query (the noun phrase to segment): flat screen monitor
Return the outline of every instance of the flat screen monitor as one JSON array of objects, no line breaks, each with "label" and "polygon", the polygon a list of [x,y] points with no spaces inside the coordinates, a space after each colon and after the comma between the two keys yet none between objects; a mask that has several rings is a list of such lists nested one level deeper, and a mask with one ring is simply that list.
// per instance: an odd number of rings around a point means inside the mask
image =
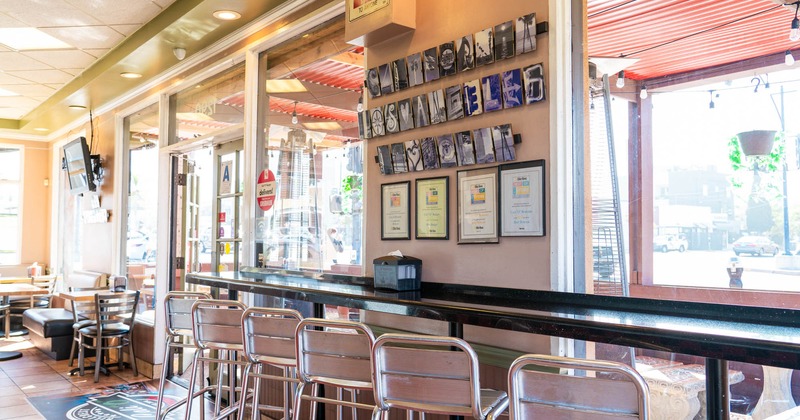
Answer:
[{"label": "flat screen monitor", "polygon": [[65,161],[70,185],[70,192],[74,194],[79,194],[90,191],[95,191],[95,186],[89,149],[85,137],[80,137],[65,145],[63,148]]}]

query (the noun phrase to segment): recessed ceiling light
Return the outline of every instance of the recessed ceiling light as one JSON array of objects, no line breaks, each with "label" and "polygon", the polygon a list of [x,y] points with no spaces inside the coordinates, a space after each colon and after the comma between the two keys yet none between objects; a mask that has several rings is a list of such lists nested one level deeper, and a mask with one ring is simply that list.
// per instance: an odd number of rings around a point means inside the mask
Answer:
[{"label": "recessed ceiling light", "polygon": [[47,128],[41,127],[37,127],[33,129],[36,131],[42,132],[46,132],[50,130]]},{"label": "recessed ceiling light", "polygon": [[338,130],[342,129],[341,125],[335,122],[313,122],[309,123],[302,123],[306,128],[312,130]]},{"label": "recessed ceiling light", "polygon": [[266,81],[266,89],[268,93],[288,93],[307,92],[307,90],[300,80],[296,79],[274,79]]},{"label": "recessed ceiling light", "polygon": [[213,12],[213,16],[218,19],[223,20],[235,20],[241,18],[241,14],[235,11],[229,10],[220,10]]},{"label": "recessed ceiling light", "polygon": [[141,74],[133,72],[122,72],[124,73],[120,73],[120,76],[124,78],[132,79],[141,78],[142,76]]},{"label": "recessed ceiling light", "polygon": [[23,28],[0,28],[0,43],[18,51],[40,50],[61,49],[68,49],[74,47],[35,28]]},{"label": "recessed ceiling light", "polygon": [[72,104],[72,105],[67,106],[72,109],[80,109],[78,110],[86,109],[86,106],[76,104]]}]

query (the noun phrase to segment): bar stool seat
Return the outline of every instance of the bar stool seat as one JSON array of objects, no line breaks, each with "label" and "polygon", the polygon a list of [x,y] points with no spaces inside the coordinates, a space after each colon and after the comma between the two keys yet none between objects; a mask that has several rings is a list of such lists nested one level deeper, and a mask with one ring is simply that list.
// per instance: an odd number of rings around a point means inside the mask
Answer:
[{"label": "bar stool seat", "polygon": [[410,334],[385,334],[377,339],[373,348],[373,364],[376,404],[373,419],[388,419],[390,408],[397,408],[424,413],[469,416],[480,420],[497,418],[509,406],[506,392],[480,388],[479,365],[476,353],[468,343],[459,338]]}]

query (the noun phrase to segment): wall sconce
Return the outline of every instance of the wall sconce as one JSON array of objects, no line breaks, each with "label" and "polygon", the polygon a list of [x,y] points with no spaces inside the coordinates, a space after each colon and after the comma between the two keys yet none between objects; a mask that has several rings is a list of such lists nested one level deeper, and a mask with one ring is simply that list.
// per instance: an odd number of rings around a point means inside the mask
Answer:
[{"label": "wall sconce", "polygon": [[49,178],[44,178],[43,182],[43,186],[45,187],[49,187],[50,183]]}]

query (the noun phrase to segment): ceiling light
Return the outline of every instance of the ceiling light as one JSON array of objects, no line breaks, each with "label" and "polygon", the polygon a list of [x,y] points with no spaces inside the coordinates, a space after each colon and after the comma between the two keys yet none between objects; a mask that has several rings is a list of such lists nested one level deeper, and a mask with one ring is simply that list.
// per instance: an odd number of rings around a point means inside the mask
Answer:
[{"label": "ceiling light", "polygon": [[121,77],[131,79],[141,78],[142,76],[141,74],[133,72],[123,72],[119,74]]},{"label": "ceiling light", "polygon": [[12,49],[19,51],[41,50],[64,49],[69,49],[74,47],[35,28],[0,28],[0,42]]},{"label": "ceiling light", "polygon": [[218,19],[223,20],[228,20],[226,21],[235,20],[241,18],[241,14],[235,11],[229,10],[220,10],[213,12],[213,16]]},{"label": "ceiling light", "polygon": [[21,95],[17,93],[6,89],[0,88],[0,97],[12,97],[19,96]]},{"label": "ceiling light", "polygon": [[308,91],[301,81],[297,79],[274,79],[266,81],[266,87],[267,93],[291,93],[306,92]]},{"label": "ceiling light", "polygon": [[791,27],[789,37],[790,41],[794,42],[800,40],[800,19],[798,19],[798,9],[800,9],[800,1],[798,1],[793,4],[797,6],[796,7],[794,18],[791,22]]},{"label": "ceiling light", "polygon": [[83,110],[81,109],[86,109],[86,106],[76,104],[72,104],[72,105],[67,106],[72,109]]},{"label": "ceiling light", "polygon": [[785,63],[787,66],[791,66],[795,63],[795,59],[792,54],[791,51],[787,50],[785,53]]},{"label": "ceiling light", "polygon": [[342,126],[335,122],[312,122],[308,123],[304,123],[303,126],[310,130],[325,130],[329,131],[336,130],[341,130]]},{"label": "ceiling light", "polygon": [[46,132],[50,130],[47,128],[41,127],[37,127],[33,129],[36,131],[42,132]]},{"label": "ceiling light", "polygon": [[620,89],[624,87],[625,83],[625,74],[624,70],[620,70],[618,74],[616,82],[616,87]]},{"label": "ceiling light", "polygon": [[648,94],[646,86],[643,84],[641,89],[640,92],[640,98],[642,99],[646,99],[648,96]]},{"label": "ceiling light", "polygon": [[173,53],[175,56],[179,61],[183,60],[186,56],[186,50],[183,48],[179,47],[175,47],[174,49],[173,47]]},{"label": "ceiling light", "polygon": [[292,115],[292,124],[296,124],[298,123],[298,119],[296,111],[297,101],[295,101],[294,104],[294,109]]}]

